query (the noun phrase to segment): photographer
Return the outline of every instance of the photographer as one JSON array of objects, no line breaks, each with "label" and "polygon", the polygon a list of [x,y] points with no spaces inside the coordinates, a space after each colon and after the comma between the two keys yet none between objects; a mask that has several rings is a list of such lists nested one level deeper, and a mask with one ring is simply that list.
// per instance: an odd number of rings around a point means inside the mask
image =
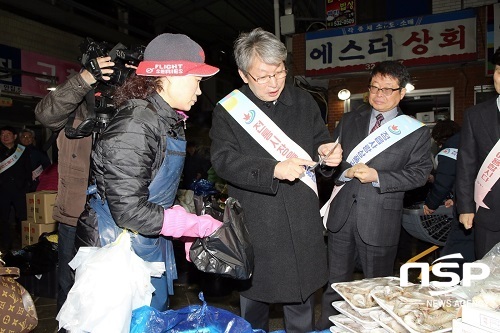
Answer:
[{"label": "photographer", "polygon": [[[85,206],[90,164],[90,155],[92,147],[92,136],[87,136],[71,139],[66,136],[64,128],[69,118],[74,116],[74,123],[77,127],[83,121],[88,118],[93,111],[88,108],[88,95],[93,96],[94,89],[92,85],[96,84],[97,80],[89,70],[84,68],[79,74],[75,75],[60,85],[56,89],[45,96],[37,105],[35,111],[36,119],[54,132],[60,131],[57,138],[58,156],[58,193],[54,208],[53,217],[59,223],[58,230],[58,256],[59,260],[57,309],[59,311],[66,299],[67,295],[73,284],[74,274],[68,264],[74,256],[74,244],[77,221]],[[100,72],[100,77],[104,82],[109,81],[115,64],[108,55],[94,59],[93,65],[98,64],[93,70]]]}]

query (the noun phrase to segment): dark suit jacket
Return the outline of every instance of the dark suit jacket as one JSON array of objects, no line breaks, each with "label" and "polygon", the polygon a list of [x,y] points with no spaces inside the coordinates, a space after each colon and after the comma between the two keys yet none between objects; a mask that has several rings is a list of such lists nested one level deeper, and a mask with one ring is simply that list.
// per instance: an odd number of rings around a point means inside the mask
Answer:
[{"label": "dark suit jacket", "polygon": [[[456,182],[457,208],[459,214],[476,212],[476,204],[474,200],[474,185],[475,179],[483,162],[489,153],[500,138],[500,117],[495,98],[472,107],[466,110],[462,126],[460,145],[457,162],[457,178]],[[498,181],[486,196],[484,202],[490,209],[480,207],[474,218],[474,223],[490,230],[496,231],[500,231],[500,185]]]},{"label": "dark suit jacket", "polygon": [[[385,150],[366,164],[378,171],[380,187],[375,187],[370,183],[363,184],[355,178],[345,184],[331,204],[327,225],[328,230],[335,232],[339,231],[344,225],[352,209],[357,209],[357,227],[363,241],[370,245],[379,246],[392,246],[398,244],[401,225],[404,192],[424,185],[432,168],[432,163],[430,149],[431,145],[430,130],[425,126],[418,129],[400,141]],[[334,132],[334,138],[341,132],[341,142],[343,150],[344,161],[342,162],[339,174],[351,166],[345,160],[355,146],[367,136],[371,113],[371,107],[367,106],[344,115]],[[398,108],[398,116],[403,114]],[[337,184],[343,183],[337,180]]]}]

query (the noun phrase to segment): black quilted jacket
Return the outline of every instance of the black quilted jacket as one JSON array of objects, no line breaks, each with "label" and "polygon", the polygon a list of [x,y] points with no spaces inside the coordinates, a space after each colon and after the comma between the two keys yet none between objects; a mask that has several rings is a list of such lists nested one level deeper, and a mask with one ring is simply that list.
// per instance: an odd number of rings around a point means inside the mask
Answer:
[{"label": "black quilted jacket", "polygon": [[[184,131],[178,115],[159,95],[155,94],[146,100],[129,100],[111,121],[99,139],[92,153],[91,173],[101,197],[107,199],[110,211],[116,223],[121,227],[136,231],[145,236],[158,236],[162,228],[164,211],[162,207],[148,201],[148,187],[163,162],[166,145],[166,136],[168,131],[173,130],[176,137],[184,140]],[[87,208],[88,216],[84,216],[80,219],[77,230],[77,246],[99,246],[97,227],[97,222],[93,209]]]}]

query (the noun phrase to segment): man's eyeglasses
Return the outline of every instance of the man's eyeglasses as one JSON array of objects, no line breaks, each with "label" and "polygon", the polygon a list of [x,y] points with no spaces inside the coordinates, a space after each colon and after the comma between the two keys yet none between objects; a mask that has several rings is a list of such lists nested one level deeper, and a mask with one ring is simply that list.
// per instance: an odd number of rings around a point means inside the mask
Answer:
[{"label": "man's eyeglasses", "polygon": [[369,84],[368,89],[371,94],[376,94],[380,91],[381,91],[383,95],[388,96],[392,95],[394,91],[397,91],[402,89],[402,87],[396,88],[380,88]]},{"label": "man's eyeglasses", "polygon": [[259,84],[265,84],[269,82],[273,77],[277,80],[279,80],[285,78],[287,74],[288,70],[286,69],[274,73],[276,74],[272,75],[268,75],[256,78],[251,75],[251,74],[247,72],[248,75],[255,81]]}]

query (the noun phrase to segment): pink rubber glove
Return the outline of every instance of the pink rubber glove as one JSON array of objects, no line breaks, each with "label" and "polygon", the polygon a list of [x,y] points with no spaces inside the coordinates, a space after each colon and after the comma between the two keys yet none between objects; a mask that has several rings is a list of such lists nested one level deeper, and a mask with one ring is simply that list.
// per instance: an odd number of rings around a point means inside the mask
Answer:
[{"label": "pink rubber glove", "polygon": [[[182,206],[176,205],[164,211],[164,217],[163,226],[160,234],[166,236],[171,236],[175,238],[186,237],[197,237],[202,238],[211,234],[220,227],[223,223],[207,215],[198,216],[187,212]],[[193,241],[192,239],[186,242],[185,247],[187,261],[190,261],[189,256],[189,249]]]}]

